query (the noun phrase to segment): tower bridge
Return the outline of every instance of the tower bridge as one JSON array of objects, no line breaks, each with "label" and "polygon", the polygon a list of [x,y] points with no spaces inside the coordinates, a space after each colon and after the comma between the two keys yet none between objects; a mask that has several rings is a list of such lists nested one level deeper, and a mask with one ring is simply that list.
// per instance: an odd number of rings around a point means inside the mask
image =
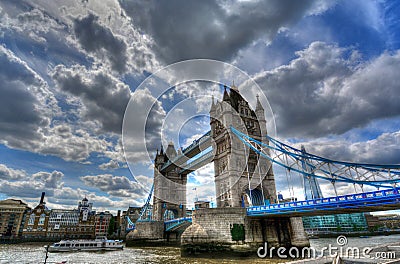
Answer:
[{"label": "tower bridge", "polygon": [[[261,244],[267,241],[269,246],[293,246],[302,247],[310,245],[303,229],[301,216],[400,209],[400,189],[396,186],[400,181],[400,165],[361,164],[331,160],[307,153],[304,148],[300,150],[274,139],[268,135],[264,110],[257,96],[256,105],[254,111],[236,87],[232,86],[224,89],[223,100],[214,102],[213,97],[210,112],[210,130],[186,148],[177,151],[171,142],[165,150],[157,151],[154,163],[153,201],[151,206],[151,192],[130,241],[141,241],[145,240],[162,241],[175,239],[182,241],[182,254],[192,254],[201,247],[205,252],[217,250],[232,251],[240,240],[242,247],[239,251],[253,251]],[[186,186],[188,174],[212,162],[214,163],[216,199],[217,208],[196,209],[191,217],[186,215]],[[305,185],[306,200],[281,203],[277,200],[274,174],[272,164],[282,167],[289,173],[298,173],[310,186]],[[331,183],[336,196],[323,198],[320,188],[315,186],[318,179]],[[346,183],[354,186],[355,194],[338,195],[335,183]],[[364,191],[365,185],[380,188],[374,191]],[[288,188],[293,190],[288,179]],[[147,214],[150,207],[153,215]]]}]

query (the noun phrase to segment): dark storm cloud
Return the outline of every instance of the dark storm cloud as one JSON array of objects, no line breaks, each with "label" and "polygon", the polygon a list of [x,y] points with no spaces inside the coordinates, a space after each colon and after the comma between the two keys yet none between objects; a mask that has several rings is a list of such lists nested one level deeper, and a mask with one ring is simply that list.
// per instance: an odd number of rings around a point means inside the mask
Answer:
[{"label": "dark storm cloud", "polygon": [[231,60],[239,50],[259,38],[264,38],[266,42],[270,41],[279,30],[292,24],[306,14],[313,5],[320,6],[312,1],[292,1],[284,0],[233,2],[225,1],[175,1],[128,1],[120,0],[120,4],[131,18],[133,24],[140,27],[142,31],[152,36],[155,42],[154,48],[160,57],[167,63],[175,62],[180,60],[198,58],[209,58],[223,60]]},{"label": "dark storm cloud", "polygon": [[74,32],[81,46],[86,50],[90,52],[105,52],[112,66],[112,69],[116,71],[121,73],[125,72],[126,68],[127,60],[127,46],[123,39],[116,37],[110,29],[98,23],[98,17],[92,14],[90,14],[83,18],[79,18],[75,19],[73,24]]},{"label": "dark storm cloud", "polygon": [[297,52],[298,58],[283,66],[257,75],[255,79],[265,91],[275,115],[277,123],[277,131],[279,135],[297,137],[318,137],[344,133],[354,128],[362,127],[374,120],[382,118],[393,117],[400,115],[399,95],[400,84],[397,80],[400,67],[400,53],[392,54],[383,54],[379,57],[365,63],[359,63],[359,54],[355,51],[320,42],[315,42],[302,51]]},{"label": "dark storm cloud", "polygon": [[1,93],[0,100],[0,134],[3,142],[10,146],[20,147],[22,141],[26,139],[31,140],[40,139],[41,135],[38,131],[39,127],[48,124],[48,120],[40,110],[40,103],[38,99],[34,94],[35,88],[43,85],[34,73],[28,69],[25,65],[4,48],[0,48],[0,89]]},{"label": "dark storm cloud", "polygon": [[106,73],[100,71],[91,73],[85,72],[84,67],[66,68],[62,65],[55,67],[52,77],[56,82],[60,90],[81,98],[83,103],[86,108],[84,115],[85,119],[90,120],[95,120],[100,122],[103,131],[110,132],[121,133],[122,121],[125,109],[130,97],[130,91],[129,87],[115,79]]}]

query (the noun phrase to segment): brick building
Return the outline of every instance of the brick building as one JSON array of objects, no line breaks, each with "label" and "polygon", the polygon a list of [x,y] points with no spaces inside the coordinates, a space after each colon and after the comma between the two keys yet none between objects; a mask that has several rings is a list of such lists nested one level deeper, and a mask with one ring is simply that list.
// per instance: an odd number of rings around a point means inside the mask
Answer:
[{"label": "brick building", "polygon": [[29,239],[42,239],[46,238],[47,231],[50,214],[50,210],[46,207],[46,203],[44,202],[45,192],[42,192],[41,198],[39,204],[33,209],[28,211],[26,215],[23,231],[23,237]]},{"label": "brick building", "polygon": [[13,239],[21,237],[23,228],[25,222],[26,214],[31,208],[25,203],[20,200],[14,199],[7,199],[0,202],[0,239]]},{"label": "brick building", "polygon": [[113,215],[107,211],[105,212],[101,212],[96,214],[95,217],[95,235],[96,237],[101,236],[107,236],[108,234],[108,230],[111,219],[112,217],[113,219]]}]

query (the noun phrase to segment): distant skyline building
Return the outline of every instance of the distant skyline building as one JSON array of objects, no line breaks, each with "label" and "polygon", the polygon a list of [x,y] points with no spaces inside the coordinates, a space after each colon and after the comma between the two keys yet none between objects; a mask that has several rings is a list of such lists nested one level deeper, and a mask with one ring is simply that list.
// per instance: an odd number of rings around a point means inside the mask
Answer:
[{"label": "distant skyline building", "polygon": [[[7,199],[0,202],[0,240],[11,239],[18,239],[22,238],[28,241],[38,241],[55,240],[69,238],[77,239],[90,238],[94,238],[96,225],[95,218],[96,212],[92,210],[93,204],[89,202],[85,196],[78,204],[78,208],[74,209],[51,209],[47,208],[45,200],[45,192],[42,192],[39,204],[32,209],[23,201],[15,199]],[[102,225],[99,229],[105,236],[107,232],[111,214],[107,212],[98,214],[99,215],[106,215],[104,220],[101,221]],[[120,226],[115,226],[114,229],[118,230]],[[120,225],[120,220],[116,224]]]},{"label": "distant skyline building", "polygon": [[[343,214],[329,215],[317,216],[303,217],[303,224],[304,228],[307,233],[320,233],[333,232],[352,231],[356,231],[367,230],[368,228],[367,222],[364,213],[356,213],[352,214]],[[323,198],[322,192],[316,177],[312,177],[307,175],[303,175],[304,192],[305,200],[316,199]],[[303,169],[308,172],[312,172],[311,171],[308,165],[308,160],[304,159],[303,158],[302,163]],[[306,153],[305,147],[301,145],[301,150],[303,154]]]},{"label": "distant skyline building", "polygon": [[[316,177],[312,177],[307,175],[303,175],[303,180],[304,192],[305,200],[323,198],[322,192],[319,185],[318,181]],[[308,160],[303,158],[302,163],[303,170],[310,173],[311,171],[308,164]],[[306,150],[304,146],[302,144],[301,149],[302,153],[305,154]]]}]

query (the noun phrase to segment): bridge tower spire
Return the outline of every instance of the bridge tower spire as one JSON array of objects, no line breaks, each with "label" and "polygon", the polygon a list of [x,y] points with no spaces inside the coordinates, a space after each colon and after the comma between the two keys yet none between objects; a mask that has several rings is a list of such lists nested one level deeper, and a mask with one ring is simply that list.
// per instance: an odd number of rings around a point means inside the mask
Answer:
[{"label": "bridge tower spire", "polygon": [[276,194],[274,177],[271,165],[266,159],[261,157],[253,151],[246,147],[239,149],[243,144],[231,133],[230,126],[236,127],[256,139],[265,142],[267,131],[264,109],[261,104],[258,97],[255,111],[251,108],[249,104],[242,96],[236,86],[232,85],[228,91],[226,86],[224,86],[223,100],[212,105],[210,111],[210,116],[211,136],[214,142],[214,164],[217,207],[242,207],[250,205],[258,205],[266,203],[274,203],[276,200]]}]

